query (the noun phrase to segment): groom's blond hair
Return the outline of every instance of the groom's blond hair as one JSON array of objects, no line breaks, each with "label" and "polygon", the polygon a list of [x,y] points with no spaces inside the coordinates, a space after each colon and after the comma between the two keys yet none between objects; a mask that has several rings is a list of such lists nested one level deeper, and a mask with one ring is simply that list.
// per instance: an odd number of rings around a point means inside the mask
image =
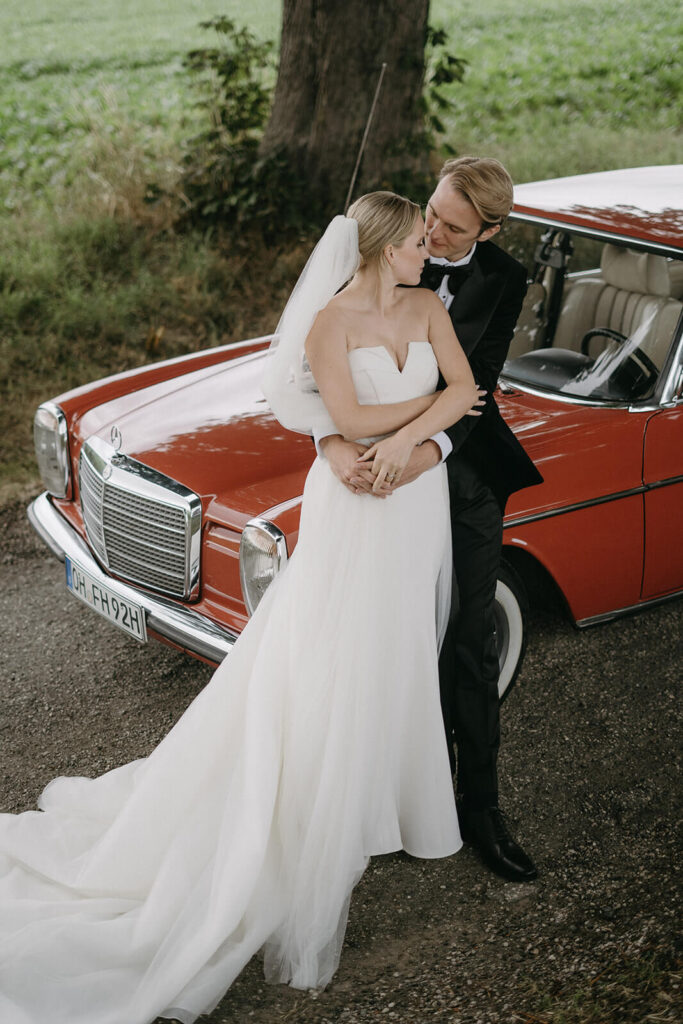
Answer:
[{"label": "groom's blond hair", "polygon": [[465,156],[449,160],[443,165],[439,177],[440,181],[446,177],[454,191],[458,192],[472,205],[482,221],[482,230],[501,224],[509,214],[513,204],[513,182],[505,167],[495,158]]},{"label": "groom's blond hair", "polygon": [[362,266],[376,262],[382,263],[384,250],[387,245],[400,246],[410,234],[421,211],[417,204],[406,198],[389,191],[377,191],[362,196],[350,206],[347,216],[358,221],[359,247]]}]

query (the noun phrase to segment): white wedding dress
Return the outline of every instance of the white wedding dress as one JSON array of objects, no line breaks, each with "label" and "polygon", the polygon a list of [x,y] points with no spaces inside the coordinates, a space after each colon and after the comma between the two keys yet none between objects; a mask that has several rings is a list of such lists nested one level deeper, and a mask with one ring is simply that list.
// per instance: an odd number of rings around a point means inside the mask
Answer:
[{"label": "white wedding dress", "polygon": [[[7,1024],[147,1024],[160,1014],[189,1022],[214,1007],[249,959],[263,948],[267,978],[303,988],[326,985],[337,967],[351,892],[371,856],[401,849],[419,858],[452,855],[461,845],[439,702],[437,667],[437,622],[447,614],[450,539],[446,469],[438,466],[385,500],[350,494],[321,460],[316,460],[306,481],[298,546],[286,569],[271,587],[233,650],[171,732],[149,756],[94,778],[58,778],[43,791],[37,812],[0,816],[0,1022]],[[393,402],[433,391],[438,375],[431,344],[413,341],[402,372],[384,347],[355,349],[349,356],[360,402]]]}]

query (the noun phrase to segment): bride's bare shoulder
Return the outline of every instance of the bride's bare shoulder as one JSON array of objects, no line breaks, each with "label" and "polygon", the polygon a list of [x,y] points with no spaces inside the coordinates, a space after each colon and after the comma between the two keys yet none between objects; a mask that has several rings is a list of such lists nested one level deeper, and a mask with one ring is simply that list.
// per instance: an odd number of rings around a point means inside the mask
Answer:
[{"label": "bride's bare shoulder", "polygon": [[435,308],[442,305],[441,301],[433,290],[429,288],[419,286],[399,289],[401,301],[405,308],[419,312],[428,312]]},{"label": "bride's bare shoulder", "polygon": [[350,315],[349,305],[339,300],[340,296],[335,296],[317,314],[314,321],[317,326],[323,326],[327,328],[346,323]]},{"label": "bride's bare shoulder", "polygon": [[305,343],[306,352],[313,350],[322,345],[329,345],[331,340],[344,345],[347,331],[347,318],[343,306],[338,306],[333,299],[322,309],[316,315]]},{"label": "bride's bare shoulder", "polygon": [[330,313],[331,315],[346,316],[354,310],[354,301],[353,296],[344,289],[332,297],[322,311]]},{"label": "bride's bare shoulder", "polygon": [[357,311],[354,310],[353,304],[343,292],[334,296],[323,309],[317,313],[314,323],[317,330],[330,331],[346,331],[353,322]]}]

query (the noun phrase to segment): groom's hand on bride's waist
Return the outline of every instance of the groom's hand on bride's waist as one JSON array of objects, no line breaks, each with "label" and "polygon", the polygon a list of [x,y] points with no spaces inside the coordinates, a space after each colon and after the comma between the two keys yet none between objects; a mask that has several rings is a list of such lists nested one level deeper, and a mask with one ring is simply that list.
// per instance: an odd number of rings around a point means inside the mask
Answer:
[{"label": "groom's hand on bride's waist", "polygon": [[339,435],[329,435],[318,442],[321,451],[328,462],[332,471],[342,484],[354,494],[367,493],[379,498],[385,498],[392,492],[392,488],[387,484],[383,484],[378,491],[373,492],[373,485],[375,477],[368,465],[356,461],[368,449],[368,445],[346,441]]}]

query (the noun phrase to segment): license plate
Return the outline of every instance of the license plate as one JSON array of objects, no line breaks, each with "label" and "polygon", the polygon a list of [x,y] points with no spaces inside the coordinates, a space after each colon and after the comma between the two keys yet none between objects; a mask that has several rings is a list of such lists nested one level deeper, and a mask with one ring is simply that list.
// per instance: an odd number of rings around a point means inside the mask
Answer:
[{"label": "license plate", "polygon": [[147,642],[145,614],[140,606],[121,597],[92,577],[84,569],[67,557],[66,562],[66,584],[70,592],[111,622],[141,642]]}]

